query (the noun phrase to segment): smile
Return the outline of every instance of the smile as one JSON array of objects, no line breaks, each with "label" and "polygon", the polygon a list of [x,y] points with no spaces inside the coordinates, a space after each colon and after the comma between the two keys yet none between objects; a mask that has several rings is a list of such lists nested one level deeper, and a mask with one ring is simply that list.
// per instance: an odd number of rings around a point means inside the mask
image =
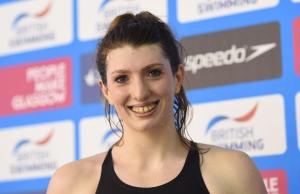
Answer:
[{"label": "smile", "polygon": [[148,113],[155,109],[156,106],[158,105],[159,101],[157,101],[153,102],[153,103],[141,106],[129,106],[129,107],[133,112],[141,114]]}]

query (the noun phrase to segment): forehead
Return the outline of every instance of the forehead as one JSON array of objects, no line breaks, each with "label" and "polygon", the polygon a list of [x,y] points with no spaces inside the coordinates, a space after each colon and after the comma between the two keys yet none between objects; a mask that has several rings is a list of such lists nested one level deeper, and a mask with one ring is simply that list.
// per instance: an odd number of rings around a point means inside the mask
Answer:
[{"label": "forehead", "polygon": [[148,45],[144,45],[136,47],[129,45],[125,45],[112,50],[108,53],[106,60],[107,67],[107,71],[113,71],[117,69],[132,68],[143,68],[143,66],[145,66],[158,63],[159,64],[163,64],[170,65],[168,60],[163,54],[163,52],[161,48],[158,44],[150,44]]}]

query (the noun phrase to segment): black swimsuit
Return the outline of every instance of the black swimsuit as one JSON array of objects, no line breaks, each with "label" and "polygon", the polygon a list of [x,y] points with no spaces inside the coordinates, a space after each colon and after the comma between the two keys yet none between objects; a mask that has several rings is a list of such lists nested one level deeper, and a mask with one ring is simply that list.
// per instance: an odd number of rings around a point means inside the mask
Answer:
[{"label": "black swimsuit", "polygon": [[[97,188],[96,194],[209,194],[208,190],[205,184],[200,170],[199,159],[199,152],[195,149],[191,148],[186,159],[184,166],[179,175],[172,180],[162,185],[148,188],[138,187],[132,186],[125,183],[120,180],[114,171],[112,157],[110,148],[105,159],[103,163],[100,181]],[[196,146],[193,143],[192,146]]]}]

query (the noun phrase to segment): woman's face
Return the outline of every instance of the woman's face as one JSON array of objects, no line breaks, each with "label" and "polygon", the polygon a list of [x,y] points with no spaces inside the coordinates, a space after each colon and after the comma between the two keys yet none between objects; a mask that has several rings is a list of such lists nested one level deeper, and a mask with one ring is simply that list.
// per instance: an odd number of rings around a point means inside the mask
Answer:
[{"label": "woman's face", "polygon": [[182,65],[174,76],[172,73],[171,67],[168,59],[163,56],[161,48],[158,44],[151,44],[137,47],[133,47],[129,45],[125,45],[121,47],[112,50],[108,53],[106,61],[107,67],[107,84],[105,85],[101,83],[102,92],[110,104],[114,106],[122,122],[125,132],[127,129],[134,130],[154,130],[162,127],[166,127],[166,124],[174,123],[173,116],[173,102],[175,93],[180,90],[183,79],[183,75],[184,71]]}]

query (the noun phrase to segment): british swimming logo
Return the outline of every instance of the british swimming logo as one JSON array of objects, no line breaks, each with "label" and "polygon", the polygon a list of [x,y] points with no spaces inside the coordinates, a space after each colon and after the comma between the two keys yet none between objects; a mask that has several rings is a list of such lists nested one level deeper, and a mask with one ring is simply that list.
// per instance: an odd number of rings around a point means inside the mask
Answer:
[{"label": "british swimming logo", "polygon": [[30,125],[4,129],[0,129],[0,140],[1,144],[0,151],[2,160],[0,160],[0,181],[4,181],[21,179],[43,177],[51,176],[52,173],[60,166],[75,159],[74,154],[75,150],[74,145],[74,125],[72,121],[57,121],[59,122],[54,122]]},{"label": "british swimming logo", "polygon": [[285,152],[286,148],[285,118],[283,97],[279,94],[273,94],[275,95],[259,96],[244,98],[222,101],[206,103],[202,103],[193,105],[193,119],[188,127],[189,134],[193,140],[210,144],[217,145],[222,147],[246,152],[252,156],[259,156],[281,154]]},{"label": "british swimming logo", "polygon": [[264,139],[257,136],[254,123],[249,122],[253,119],[258,108],[258,103],[256,102],[247,113],[240,116],[215,116],[209,121],[206,129],[206,133],[212,141],[216,143],[220,146],[231,149],[241,150],[245,151],[254,150],[264,150]]},{"label": "british swimming logo", "polygon": [[7,18],[1,21],[0,56],[20,53],[38,49],[66,44],[71,42],[73,38],[73,21],[72,17],[73,5],[72,0],[66,0],[62,1],[58,0],[42,0],[36,1],[32,0],[28,1],[18,1],[0,6],[0,18]]},{"label": "british swimming logo", "polygon": [[47,146],[51,141],[53,138],[54,134],[54,130],[52,129],[40,138],[36,140],[32,138],[23,138],[17,141],[15,145],[12,150],[13,157],[15,158],[16,164],[10,166],[10,170],[11,174],[20,174],[32,171],[45,170],[53,170],[57,168],[57,165],[55,161],[50,161],[51,155],[47,147]]},{"label": "british swimming logo", "polygon": [[207,128],[206,129],[206,134],[208,133],[211,128],[212,128],[217,124],[227,120],[231,120],[237,122],[242,122],[240,123],[246,122],[253,118],[257,109],[258,105],[259,104],[257,104],[253,106],[253,107],[250,111],[243,115],[238,117],[233,118],[229,116],[221,115],[217,116],[212,119],[211,120],[208,124]]},{"label": "british swimming logo", "polygon": [[18,153],[21,148],[27,145],[34,144],[32,145],[41,146],[46,145],[52,138],[54,133],[55,132],[51,131],[45,136],[38,140],[32,140],[27,138],[23,139],[22,139],[16,143],[15,147],[13,148],[12,152],[15,156]]},{"label": "british swimming logo", "polygon": [[84,40],[97,39],[105,34],[107,30],[109,25],[114,18],[119,15],[128,12],[137,13],[141,11],[149,11],[154,14],[161,18],[162,20],[167,21],[167,0],[138,1],[140,0],[94,0],[88,1],[82,0],[78,0],[78,17],[79,26],[78,24],[79,39]]},{"label": "british swimming logo", "polygon": [[[243,0],[239,1],[221,0],[216,0],[212,1],[206,0],[177,0],[177,14],[179,22],[185,23],[188,22],[193,22],[203,20],[230,15],[239,14],[252,11],[258,10],[265,9],[277,6],[279,4],[279,0]],[[298,0],[293,0],[296,1]]]},{"label": "british swimming logo", "polygon": [[11,29],[15,36],[16,37],[10,40],[9,45],[11,48],[15,48],[38,42],[40,41],[53,40],[55,39],[55,34],[54,30],[50,30],[50,25],[47,21],[46,16],[50,16],[53,5],[52,1],[49,1],[45,6],[41,4],[39,5],[38,9],[34,14],[29,11],[30,9],[23,8],[23,10],[16,15],[11,22]]},{"label": "british swimming logo", "polygon": [[48,4],[39,11],[35,13],[24,12],[17,15],[13,20],[11,27],[14,29],[18,24],[19,23],[23,20],[27,18],[37,18],[35,19],[41,18],[47,15],[51,9],[52,5],[52,4],[51,0]]}]

